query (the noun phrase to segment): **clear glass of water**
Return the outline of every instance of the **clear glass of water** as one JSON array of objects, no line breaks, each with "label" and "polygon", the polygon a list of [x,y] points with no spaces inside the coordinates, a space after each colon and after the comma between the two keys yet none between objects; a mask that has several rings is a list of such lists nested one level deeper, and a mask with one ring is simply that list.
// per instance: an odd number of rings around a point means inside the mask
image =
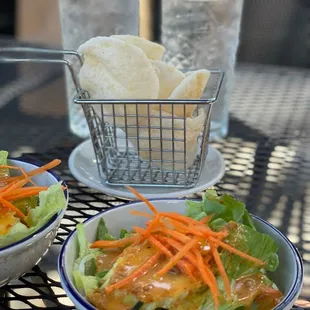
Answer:
[{"label": "clear glass of water", "polygon": [[[96,36],[108,36],[114,34],[127,34],[138,35],[139,31],[139,0],[115,0],[111,1],[99,0],[59,0],[59,7],[62,30],[63,48],[75,50],[83,43],[89,39]],[[70,129],[76,135],[82,138],[87,138],[89,135],[88,127],[81,107],[73,103],[73,99],[76,93],[71,76],[66,71],[67,100],[68,105]],[[75,66],[78,67],[77,60],[71,59]]]},{"label": "clear glass of water", "polygon": [[168,1],[162,1],[162,42],[167,51],[164,57],[164,61],[166,61],[180,69],[204,68],[211,69],[220,69],[224,71],[225,75],[220,93],[217,101],[213,107],[211,122],[211,129],[210,138],[214,140],[225,137],[228,132],[229,104],[233,85],[234,68],[235,64],[236,54],[239,42],[239,35],[243,4],[243,0],[170,0]]}]

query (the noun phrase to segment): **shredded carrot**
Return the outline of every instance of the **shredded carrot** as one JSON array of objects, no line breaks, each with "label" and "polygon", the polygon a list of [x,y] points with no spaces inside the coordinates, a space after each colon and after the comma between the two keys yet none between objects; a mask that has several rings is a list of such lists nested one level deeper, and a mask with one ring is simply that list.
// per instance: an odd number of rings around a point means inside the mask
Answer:
[{"label": "shredded carrot", "polygon": [[137,269],[131,274],[127,277],[117,282],[106,287],[106,291],[107,293],[111,293],[113,290],[118,289],[130,283],[135,280],[135,279],[149,270],[156,262],[159,258],[161,254],[162,253],[158,252],[151,257],[141,266]]},{"label": "shredded carrot", "polygon": [[195,224],[189,224],[188,229],[191,231],[195,232],[196,234],[198,233],[203,236],[206,237],[211,236],[220,237],[218,238],[223,238],[227,236],[227,232],[225,231],[216,232],[211,230],[209,227],[205,226],[199,226],[198,224],[194,225]]},{"label": "shredded carrot", "polygon": [[[27,175],[23,168],[14,166],[6,165],[0,165],[0,169],[4,168],[5,169],[15,170],[19,170],[26,179],[27,177]],[[30,179],[29,178],[29,182],[35,186],[37,185]],[[11,177],[6,177],[6,179],[8,179]]]},{"label": "shredded carrot", "polygon": [[154,205],[149,201],[142,195],[139,193],[133,188],[129,186],[126,186],[126,188],[127,188],[142,201],[145,202],[145,203],[150,209],[154,214],[157,214],[158,212]]},{"label": "shredded carrot", "polygon": [[[183,246],[180,242],[179,244],[178,242],[168,238],[162,237],[164,239],[161,239],[161,237],[157,237],[160,239],[158,240],[163,240],[165,241],[174,248],[178,250],[181,250]],[[195,266],[197,265],[197,261],[196,260],[195,255],[190,252],[187,253],[183,256],[187,259]]]},{"label": "shredded carrot", "polygon": [[42,191],[44,191],[48,189],[48,187],[25,187],[27,188],[22,188],[18,190],[14,191],[14,193],[9,193],[7,194],[2,197],[9,201],[15,200],[32,196],[37,195]]},{"label": "shredded carrot", "polygon": [[182,272],[194,281],[196,282],[197,281],[194,275],[195,268],[192,264],[188,262],[184,259],[181,259],[178,263],[177,265]]},{"label": "shredded carrot", "polygon": [[15,214],[23,220],[25,217],[25,215],[17,208],[11,203],[8,201],[0,197],[0,203],[4,206],[2,207],[10,209],[15,212]]},{"label": "shredded carrot", "polygon": [[17,194],[19,195],[6,196],[5,199],[9,201],[12,201],[20,199],[38,195],[42,190],[35,190],[31,191],[23,193]]},{"label": "shredded carrot", "polygon": [[212,252],[214,259],[215,262],[219,270],[219,272],[223,281],[227,297],[228,301],[231,301],[231,291],[229,279],[226,272],[221,259],[218,252],[217,248],[212,248],[211,252]]},{"label": "shredded carrot", "polygon": [[199,240],[195,238],[190,241],[185,245],[183,247],[174,257],[170,259],[170,260],[162,269],[157,272],[157,275],[162,276],[166,273],[178,263],[178,261],[180,261],[190,249],[197,245],[198,241]]},{"label": "shredded carrot", "polygon": [[210,273],[207,272],[207,268],[203,261],[203,259],[200,252],[196,249],[193,250],[193,251],[196,256],[197,260],[197,266],[201,274],[203,280],[205,284],[207,284],[209,287],[213,297],[215,306],[218,307],[219,305],[219,299],[218,301],[219,292],[218,288],[216,284],[216,278],[215,281],[209,277]]},{"label": "shredded carrot", "polygon": [[[149,207],[153,214],[139,211],[131,210],[131,214],[144,217],[148,219],[144,228],[134,226],[133,228],[136,233],[132,236],[127,238],[114,241],[98,241],[92,244],[90,248],[121,248],[127,246],[135,246],[146,241],[159,251],[127,277],[116,283],[110,285],[106,288],[107,294],[130,283],[142,275],[156,263],[162,255],[166,258],[160,263],[165,263],[155,276],[160,277],[164,276],[169,271],[176,266],[180,271],[193,280],[198,281],[209,287],[216,309],[219,305],[219,289],[216,277],[219,273],[223,281],[228,302],[231,300],[231,291],[229,279],[217,248],[222,248],[232,253],[240,256],[259,265],[265,265],[262,261],[238,250],[222,240],[229,234],[228,230],[224,229],[218,232],[214,231],[206,224],[212,219],[213,215],[209,215],[204,217],[199,221],[174,212],[158,212],[153,204],[145,198],[134,189],[128,186],[127,188],[132,192]],[[209,266],[218,266],[214,270]],[[17,189],[14,196],[19,195]],[[210,245],[207,249],[203,245]]]},{"label": "shredded carrot", "polygon": [[[49,163],[33,170],[29,172],[26,172],[26,176],[27,175],[29,179],[28,182],[32,182],[30,178],[38,174],[42,173],[46,171],[54,168],[60,164],[61,162],[62,161],[58,159],[54,159]],[[3,181],[9,184],[16,182],[26,177],[24,175],[20,175],[18,176],[10,177],[6,178],[2,178],[0,179],[1,183]]]},{"label": "shredded carrot", "polygon": [[48,186],[28,186],[30,187],[25,187],[19,188],[14,190],[14,194],[18,194],[28,192],[35,190],[39,190],[44,191],[48,189]]},{"label": "shredded carrot", "polygon": [[61,162],[61,160],[57,159],[52,160],[54,161],[49,162],[49,163],[42,166],[26,174],[29,176],[33,176],[44,172],[48,170],[50,170],[54,168],[60,164]]},{"label": "shredded carrot", "polygon": [[134,210],[130,210],[130,213],[134,215],[145,217],[149,218],[153,218],[153,215],[152,215],[148,213]]},{"label": "shredded carrot", "polygon": [[172,256],[173,258],[173,254],[159,241],[154,237],[153,236],[149,236],[148,239],[149,241],[163,253],[167,256],[171,258]]},{"label": "shredded carrot", "polygon": [[188,232],[189,228],[184,224],[180,222],[170,218],[168,220],[169,224],[170,223],[176,228],[180,231],[184,233],[185,231],[185,233]]},{"label": "shredded carrot", "polygon": [[191,223],[198,223],[195,220],[190,218],[174,212],[160,212],[160,216],[161,214],[164,218],[165,217],[180,221],[181,222],[186,224]]},{"label": "shredded carrot", "polygon": [[[160,214],[164,217],[170,218],[170,219],[181,222],[181,223],[186,224],[195,232],[200,234],[201,235],[203,233],[208,235],[219,236],[226,236],[226,233],[222,232],[215,232],[213,231],[208,227],[204,225],[199,221],[190,218],[183,215],[172,212],[170,213],[164,212],[160,212]],[[199,226],[199,230],[198,228],[197,226]]]},{"label": "shredded carrot", "polygon": [[205,264],[209,264],[210,260],[212,259],[212,255],[206,255],[203,259]]},{"label": "shredded carrot", "polygon": [[[195,268],[184,260],[180,260],[177,264],[181,271],[189,277],[194,280],[195,280],[194,275],[193,277],[193,272]],[[156,247],[164,254],[169,257],[172,258],[173,256],[172,252],[167,248],[159,241],[154,237],[153,236],[149,236],[148,238],[149,242],[150,242]]]},{"label": "shredded carrot", "polygon": [[132,236],[125,238],[117,240],[109,241],[111,240],[102,240],[96,241],[89,247],[92,248],[119,248],[124,247],[130,244],[136,240],[137,236],[138,235],[132,235]]},{"label": "shredded carrot", "polygon": [[258,259],[240,251],[229,245],[228,244],[217,239],[212,237],[210,237],[211,241],[219,245],[219,246],[232,253],[250,261],[254,262],[255,264],[263,266],[265,263],[262,261]]},{"label": "shredded carrot", "polygon": [[6,185],[0,188],[0,196],[1,198],[1,193],[3,193],[11,188],[14,184],[9,183],[9,184]]},{"label": "shredded carrot", "polygon": [[214,215],[215,214],[211,214],[211,215],[206,216],[199,221],[200,223],[205,224],[209,222],[212,218]]},{"label": "shredded carrot", "polygon": [[147,228],[144,234],[145,236],[149,236],[153,228],[155,228],[160,222],[160,216],[158,212],[157,212],[153,221],[152,220],[150,224]]},{"label": "shredded carrot", "polygon": [[[46,171],[54,168],[60,164],[62,160],[56,159],[47,164],[37,168],[29,172],[26,172],[26,173],[28,177],[32,177],[38,174],[42,173]],[[14,182],[15,182],[22,179],[25,176],[13,176],[15,177],[10,177],[5,179],[5,181],[9,183]]]},{"label": "shredded carrot", "polygon": [[[169,257],[172,258],[173,256],[172,252],[162,243],[158,240],[157,236],[148,236],[148,238],[147,238],[149,241],[151,243],[157,248],[164,254]],[[192,276],[192,270],[189,269],[191,268],[185,265],[189,265],[184,261],[183,260],[180,264],[181,270],[184,268],[187,273],[187,275]],[[138,233],[142,235],[144,234],[145,230],[141,228],[137,227],[134,227],[134,230]]]},{"label": "shredded carrot", "polygon": [[224,234],[219,232],[214,232],[211,230],[205,229],[204,227],[198,226],[198,227],[194,225],[191,222],[188,226],[182,223],[172,219],[169,219],[169,222],[177,228],[183,232],[187,232],[198,237],[204,238],[206,234],[208,235],[221,236],[223,235],[224,237]]},{"label": "shredded carrot", "polygon": [[163,227],[161,227],[156,229],[155,228],[154,232],[161,232],[170,236],[179,241],[180,241],[185,244],[186,243],[192,240],[192,239],[188,237],[184,234],[174,230]]},{"label": "shredded carrot", "polygon": [[12,184],[8,187],[6,189],[4,188],[0,189],[0,197],[2,197],[7,194],[10,193],[11,193],[15,190],[21,188],[29,182],[29,178],[25,178]]}]

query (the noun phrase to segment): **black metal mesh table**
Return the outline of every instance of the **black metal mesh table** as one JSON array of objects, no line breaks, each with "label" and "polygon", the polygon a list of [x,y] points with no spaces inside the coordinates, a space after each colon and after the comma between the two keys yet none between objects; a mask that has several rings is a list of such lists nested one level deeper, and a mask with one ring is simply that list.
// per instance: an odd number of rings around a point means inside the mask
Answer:
[{"label": "black metal mesh table", "polygon": [[[305,264],[305,280],[301,298],[310,299],[310,137],[310,87],[310,71],[297,69],[262,66],[243,65],[238,67],[235,89],[233,94],[230,130],[228,136],[225,140],[214,143],[215,147],[221,151],[226,161],[227,169],[225,176],[216,187],[220,191],[229,193],[246,202],[249,210],[274,224],[294,242],[302,254]],[[26,160],[45,162],[58,157],[63,161],[58,172],[67,183],[70,189],[70,204],[54,244],[51,249],[41,262],[20,279],[12,282],[1,290],[0,309],[75,309],[61,288],[57,271],[57,258],[62,242],[77,223],[112,206],[121,204],[127,201],[100,193],[85,186],[73,178],[68,169],[67,160],[73,146],[74,139],[63,147],[55,148],[43,154],[36,153],[23,155]]]}]

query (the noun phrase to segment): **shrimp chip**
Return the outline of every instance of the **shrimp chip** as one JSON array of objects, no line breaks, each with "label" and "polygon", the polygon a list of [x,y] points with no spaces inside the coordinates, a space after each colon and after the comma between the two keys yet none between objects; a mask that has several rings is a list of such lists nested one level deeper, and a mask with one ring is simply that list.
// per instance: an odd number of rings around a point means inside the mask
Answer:
[{"label": "shrimp chip", "polygon": [[79,76],[82,88],[88,92],[92,99],[154,99],[158,98],[159,88],[159,81],[155,70],[143,51],[137,47],[117,39],[105,37],[97,37],[91,39],[79,47],[78,52],[84,56],[84,63],[80,71]]},{"label": "shrimp chip", "polygon": [[[158,98],[159,88],[159,81],[155,70],[150,61],[142,50],[135,46],[114,38],[104,37],[97,37],[91,39],[79,47],[78,52],[84,56],[84,63],[80,70],[79,77],[82,88],[87,91],[92,99],[154,99]],[[128,118],[127,125],[132,126],[136,126],[137,122],[142,124],[144,119],[137,115],[146,115],[147,111],[146,105],[133,105],[115,104],[114,108],[107,104],[102,107],[106,116],[104,121],[111,123],[121,128],[125,126],[125,120],[124,115],[132,115]],[[101,105],[92,105],[100,117],[101,115]],[[113,113],[117,117],[112,117]]]},{"label": "shrimp chip", "polygon": [[161,60],[165,51],[165,49],[162,45],[143,39],[144,38],[128,35],[112,35],[111,38],[113,38],[121,40],[129,44],[135,45],[143,50],[148,58],[154,60]]},{"label": "shrimp chip", "polygon": [[152,64],[155,69],[156,72],[159,80],[159,93],[158,98],[161,99],[168,99],[174,89],[185,79],[185,75],[180,71],[174,67],[165,63],[161,61],[151,61]]},{"label": "shrimp chip", "polygon": [[[206,86],[210,76],[210,72],[204,69],[196,71],[189,75],[175,88],[171,94],[168,99],[185,99],[183,100],[190,99],[200,99]],[[183,106],[179,105],[175,105],[174,110],[174,114],[180,116],[184,116],[184,110]],[[189,105],[189,103],[186,107],[186,117],[191,116],[193,112],[196,108],[196,105]],[[171,109],[165,112],[171,113],[172,109],[173,108],[169,108]]]},{"label": "shrimp chip", "polygon": [[[173,170],[173,161],[175,161],[174,169],[184,169],[184,161],[186,160],[188,169],[193,163],[196,158],[198,149],[198,138],[203,129],[205,118],[204,113],[200,113],[196,118],[186,118],[186,122],[182,119],[172,119],[172,115],[168,113],[162,112],[162,118],[151,118],[151,129],[143,128],[139,130],[139,155],[141,159],[148,160],[150,159],[159,161],[164,160],[163,169]],[[132,140],[133,144],[137,146],[137,140]],[[152,166],[156,166],[159,164],[155,162]],[[163,151],[161,156],[161,147]],[[154,115],[152,111],[150,115]],[[149,139],[151,140],[149,146]],[[188,143],[184,143],[185,140]]]}]

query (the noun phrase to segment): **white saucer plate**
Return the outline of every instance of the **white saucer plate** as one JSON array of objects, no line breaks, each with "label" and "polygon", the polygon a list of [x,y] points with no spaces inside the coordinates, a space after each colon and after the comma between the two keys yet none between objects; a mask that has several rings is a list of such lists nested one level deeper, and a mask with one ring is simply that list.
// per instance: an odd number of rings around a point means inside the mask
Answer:
[{"label": "white saucer plate", "polygon": [[[86,140],[75,148],[70,155],[69,160],[69,168],[72,174],[79,182],[83,183],[89,187],[109,195],[129,199],[135,199],[136,197],[128,190],[123,186],[111,186],[105,183],[100,179],[97,167],[96,160],[91,140]],[[225,172],[225,165],[224,160],[220,152],[210,145],[205,164],[200,177],[195,187],[191,188],[155,187],[138,187],[139,192],[149,199],[166,198],[175,198],[184,197],[204,190],[220,181]]]}]

